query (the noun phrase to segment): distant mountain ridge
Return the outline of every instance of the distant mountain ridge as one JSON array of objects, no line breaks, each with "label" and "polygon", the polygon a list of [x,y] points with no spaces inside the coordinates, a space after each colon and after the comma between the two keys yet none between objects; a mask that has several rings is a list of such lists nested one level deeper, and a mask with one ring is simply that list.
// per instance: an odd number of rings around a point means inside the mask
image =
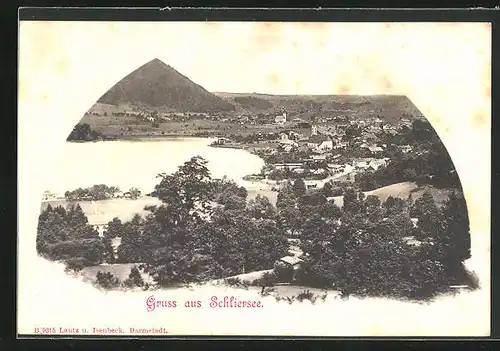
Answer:
[{"label": "distant mountain ridge", "polygon": [[396,120],[402,117],[413,119],[424,118],[423,114],[412,102],[409,98],[403,95],[276,95],[256,93],[240,93],[214,92],[215,95],[225,99],[235,105],[237,110],[248,110],[255,112],[266,110],[278,111],[283,109],[289,112],[294,112],[300,115],[306,113],[311,113],[320,115],[324,113],[328,114],[334,111],[338,113],[344,112],[349,115],[354,119],[358,116],[377,115],[390,121]]},{"label": "distant mountain ridge", "polygon": [[129,104],[157,108],[163,107],[181,112],[230,111],[234,110],[234,106],[225,100],[209,92],[202,87],[181,74],[171,67],[158,59],[155,58],[137,69],[125,77],[115,85],[98,100],[99,103],[112,105]]},{"label": "distant mountain ridge", "polygon": [[[396,121],[402,118],[424,118],[422,114],[414,104],[405,95],[276,95],[260,93],[244,93],[210,92],[205,89],[160,60],[155,58],[132,72],[122,79],[100,98],[84,117],[86,123],[94,124],[93,119],[96,114],[101,116],[99,124],[105,123],[106,115],[102,116],[105,111],[109,115],[130,111],[151,111],[171,113],[217,113],[242,115],[247,114],[272,114],[287,111],[290,116],[301,117],[312,115],[319,117],[330,114],[346,115],[354,119],[370,116],[377,116],[388,121]],[[121,124],[129,123],[122,120]]]}]

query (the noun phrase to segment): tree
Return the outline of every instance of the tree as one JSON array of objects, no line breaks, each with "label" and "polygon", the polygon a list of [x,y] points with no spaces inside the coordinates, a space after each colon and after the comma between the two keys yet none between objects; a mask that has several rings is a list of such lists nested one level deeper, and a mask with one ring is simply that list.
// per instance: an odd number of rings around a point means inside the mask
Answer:
[{"label": "tree", "polygon": [[66,217],[70,226],[76,228],[85,227],[88,222],[88,220],[83,211],[79,203],[75,205],[70,205],[66,213]]},{"label": "tree", "polygon": [[406,209],[405,202],[405,201],[399,198],[395,198],[391,196],[389,196],[383,204],[382,207],[383,207],[385,211],[384,215],[387,217],[394,215],[401,212]]},{"label": "tree", "polygon": [[110,197],[115,197],[117,193],[119,193],[121,191],[118,187],[114,186],[112,186],[108,188]]},{"label": "tree", "polygon": [[249,212],[250,216],[255,219],[274,219],[276,215],[276,211],[272,204],[270,203],[269,199],[265,196],[258,194],[254,199],[250,200],[247,207]]},{"label": "tree", "polygon": [[358,127],[355,125],[350,125],[345,131],[344,140],[349,141],[353,140],[355,138],[360,137],[362,133],[362,129]]},{"label": "tree", "polygon": [[92,130],[89,124],[85,123],[83,124],[78,124],[75,126],[70,134],[67,139],[69,141],[87,141],[96,140],[101,137],[101,134],[97,132]]},{"label": "tree", "polygon": [[332,197],[341,196],[343,195],[343,191],[342,188],[336,187],[331,183],[333,182],[326,182],[323,187],[323,194],[327,197]]},{"label": "tree", "polygon": [[130,263],[143,262],[150,253],[145,246],[142,239],[144,238],[143,231],[144,221],[139,214],[135,214],[131,221],[124,223],[121,230],[121,242],[117,250],[117,261],[121,263]]},{"label": "tree", "polygon": [[279,211],[280,211],[286,208],[294,207],[295,205],[296,197],[295,193],[289,183],[286,184],[286,185],[282,187],[278,194],[277,198],[277,202],[276,205]]},{"label": "tree", "polygon": [[353,188],[349,188],[344,190],[343,201],[343,211],[345,212],[349,212],[353,214],[361,213],[362,209],[362,204],[359,200],[358,195],[354,189]]},{"label": "tree", "polygon": [[328,201],[322,192],[316,191],[309,194],[300,197],[297,201],[297,206],[300,211],[305,214],[310,213],[314,213],[320,211],[323,207]]},{"label": "tree", "polygon": [[235,210],[242,211],[246,208],[247,204],[245,200],[241,197],[235,195],[227,194],[223,194],[225,195],[220,198],[221,204],[225,205],[225,209],[230,210]]},{"label": "tree", "polygon": [[[276,224],[274,220],[261,220],[253,223],[253,225],[248,227],[248,231],[246,233],[242,231],[239,241],[241,243],[240,250],[244,253],[245,261],[245,266],[248,271],[268,269],[273,266],[274,262],[287,254],[289,244],[285,234]],[[249,244],[244,244],[246,240]]]},{"label": "tree", "polygon": [[100,271],[98,271],[96,275],[96,284],[101,287],[105,289],[111,289],[116,288],[120,286],[120,282],[119,279],[109,272],[104,273]]},{"label": "tree", "polygon": [[136,267],[132,267],[130,273],[128,277],[129,278],[124,281],[124,285],[128,287],[143,287],[144,285],[144,281],[138,268]]},{"label": "tree", "polygon": [[442,241],[443,250],[445,251],[445,256],[444,263],[446,268],[453,269],[460,268],[461,264],[460,263],[470,257],[470,252],[471,242],[469,228],[469,222],[466,203],[464,196],[458,196],[453,191],[450,195],[442,210],[445,223],[446,232]]},{"label": "tree", "polygon": [[322,242],[332,237],[337,227],[336,223],[325,219],[318,213],[313,213],[306,219],[301,228],[301,239],[306,240],[312,240],[318,242]]},{"label": "tree", "polygon": [[135,187],[133,187],[129,189],[130,198],[134,199],[138,199],[141,195],[141,191],[137,188]]},{"label": "tree", "polygon": [[445,223],[442,214],[438,208],[434,199],[430,192],[425,192],[420,198],[416,200],[410,212],[411,216],[418,219],[419,238],[430,238],[440,240],[444,234],[445,230],[444,225]]},{"label": "tree", "polygon": [[121,220],[115,217],[112,221],[108,222],[107,228],[103,234],[103,242],[105,249],[105,260],[110,263],[115,262],[115,249],[113,245],[113,239],[119,237],[123,234],[124,228],[123,224],[122,224]]},{"label": "tree", "polygon": [[157,207],[154,212],[145,220],[145,231],[138,233],[136,240],[143,242],[142,238],[149,238],[147,261],[145,271],[151,274],[154,280],[161,285],[165,285],[176,282],[192,281],[198,277],[195,271],[199,271],[200,262],[208,260],[203,256],[193,256],[196,254],[195,237],[196,229],[204,223],[212,214],[211,199],[209,195],[213,194],[210,174],[206,166],[207,161],[196,155],[180,167],[173,175],[159,174],[160,183],[156,185],[153,195],[159,198],[165,205]]},{"label": "tree", "polygon": [[303,179],[301,178],[297,178],[293,184],[292,188],[294,193],[296,197],[299,197],[305,195],[306,191],[306,186]]},{"label": "tree", "polygon": [[293,267],[290,266],[281,261],[276,261],[274,265],[274,267],[273,271],[276,276],[278,281],[283,282],[291,282],[293,278],[294,274],[294,272]]},{"label": "tree", "polygon": [[60,206],[53,208],[49,206],[40,214],[37,232],[36,247],[39,254],[49,259],[56,260],[70,261],[74,268],[83,264],[92,265],[101,263],[103,258],[104,247],[98,233],[91,226],[87,224],[87,219],[80,206],[69,206],[68,212],[64,207]]},{"label": "tree", "polygon": [[210,173],[206,167],[207,161],[199,156],[195,156],[181,166],[177,172],[172,175],[162,174],[158,176],[161,180],[159,184],[155,186],[153,195],[157,197],[163,202],[172,206],[177,206],[189,212],[194,210],[203,211],[209,207],[208,202],[211,188],[210,179],[211,181]]}]

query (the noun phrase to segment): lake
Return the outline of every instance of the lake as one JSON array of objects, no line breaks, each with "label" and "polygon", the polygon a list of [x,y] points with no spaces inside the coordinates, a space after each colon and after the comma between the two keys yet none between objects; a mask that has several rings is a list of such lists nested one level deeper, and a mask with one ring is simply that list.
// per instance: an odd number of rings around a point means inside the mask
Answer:
[{"label": "lake", "polygon": [[244,150],[223,148],[215,148],[208,146],[214,139],[202,138],[181,138],[169,137],[161,138],[126,141],[106,141],[82,143],[66,143],[57,167],[51,171],[50,184],[46,184],[45,188],[50,191],[61,195],[68,190],[73,190],[79,187],[89,187],[95,184],[105,184],[109,186],[118,186],[121,190],[125,191],[132,187],[138,187],[143,194],[151,192],[159,180],[155,177],[161,173],[173,173],[181,165],[192,157],[198,155],[208,160],[208,167],[213,177],[220,178],[225,176],[248,188],[252,188],[252,182],[243,181],[242,177],[249,174],[260,172],[264,162],[261,158]]}]

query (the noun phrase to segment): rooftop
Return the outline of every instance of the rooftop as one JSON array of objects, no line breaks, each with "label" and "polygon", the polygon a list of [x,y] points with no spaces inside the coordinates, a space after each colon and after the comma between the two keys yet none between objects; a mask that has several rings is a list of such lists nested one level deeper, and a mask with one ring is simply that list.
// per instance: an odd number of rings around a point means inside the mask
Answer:
[{"label": "rooftop", "polygon": [[308,140],[309,143],[321,143],[325,141],[330,141],[331,139],[326,136],[322,135],[312,135]]},{"label": "rooftop", "polygon": [[282,257],[280,260],[293,266],[299,263],[303,262],[304,261],[299,258],[291,256],[284,256],[286,257]]}]

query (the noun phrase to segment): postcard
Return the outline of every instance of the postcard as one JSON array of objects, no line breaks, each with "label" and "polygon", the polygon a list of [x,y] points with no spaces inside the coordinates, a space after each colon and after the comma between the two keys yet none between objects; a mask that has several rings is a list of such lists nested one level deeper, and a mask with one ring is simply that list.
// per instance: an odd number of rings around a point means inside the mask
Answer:
[{"label": "postcard", "polygon": [[490,334],[491,23],[393,23],[20,21],[19,50],[18,151],[18,335],[83,336],[229,336],[486,336]]}]

